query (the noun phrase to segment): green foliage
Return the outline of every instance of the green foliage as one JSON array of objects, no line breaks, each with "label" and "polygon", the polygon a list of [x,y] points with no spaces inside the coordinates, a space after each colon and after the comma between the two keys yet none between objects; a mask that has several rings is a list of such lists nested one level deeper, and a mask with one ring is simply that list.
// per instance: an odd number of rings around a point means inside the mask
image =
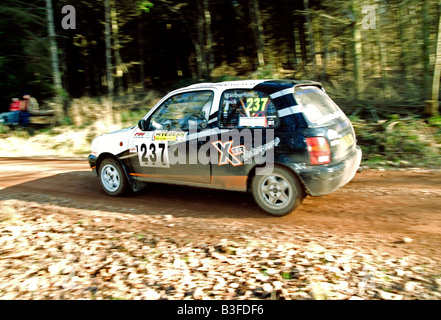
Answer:
[{"label": "green foliage", "polygon": [[228,75],[223,75],[218,77],[213,81],[217,82],[230,81],[240,80],[240,78],[236,76]]},{"label": "green foliage", "polygon": [[154,6],[155,5],[151,2],[146,0],[141,0],[143,1],[138,1],[137,4],[139,10],[146,13],[149,13]]},{"label": "green foliage", "polygon": [[121,118],[121,123],[124,127],[133,125],[137,124],[138,121],[141,120],[148,110],[147,109],[133,110],[128,109],[120,112]]},{"label": "green foliage", "polygon": [[439,130],[441,127],[441,116],[437,116],[439,117],[433,117],[428,119],[428,123],[429,125],[434,127],[438,127]]},{"label": "green foliage", "polygon": [[441,157],[440,135],[435,132],[426,122],[416,117],[409,117],[401,118],[396,115],[391,115],[386,119],[375,122],[368,122],[356,117],[351,118],[357,137],[358,143],[362,149],[363,153],[363,160],[369,164],[375,164],[404,167],[411,166],[419,167],[424,166],[439,165],[441,162]]},{"label": "green foliage", "polygon": [[3,124],[0,124],[0,134],[6,134],[10,133],[10,128],[7,126]]},{"label": "green foliage", "polygon": [[251,77],[257,79],[273,79],[277,78],[277,75],[275,73],[274,68],[270,65],[267,66],[259,68],[254,72],[252,73]]},{"label": "green foliage", "polygon": [[170,88],[170,90],[174,90],[177,89],[194,84],[200,82],[195,78],[184,78],[186,79],[182,79],[173,84]]},{"label": "green foliage", "polygon": [[60,120],[60,125],[72,125],[73,123],[72,119],[69,117],[66,116],[64,117]]}]

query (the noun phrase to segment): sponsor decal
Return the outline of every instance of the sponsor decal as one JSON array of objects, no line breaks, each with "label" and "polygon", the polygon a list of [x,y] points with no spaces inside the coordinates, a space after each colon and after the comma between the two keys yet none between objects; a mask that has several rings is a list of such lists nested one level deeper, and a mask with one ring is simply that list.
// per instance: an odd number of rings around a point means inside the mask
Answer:
[{"label": "sponsor decal", "polygon": [[136,132],[133,136],[133,138],[139,138],[137,139],[141,138],[150,139],[153,137],[153,133],[151,132]]},{"label": "sponsor decal", "polygon": [[245,151],[245,146],[241,145],[233,148],[232,146],[234,142],[234,140],[233,140],[223,143],[220,141],[213,142],[212,144],[220,153],[218,165],[223,165],[228,164],[228,162],[234,166],[236,166],[243,165],[242,161],[241,161],[236,157],[241,154]]},{"label": "sponsor decal", "polygon": [[349,134],[340,139],[340,141],[345,147],[349,147],[353,145],[354,144],[355,144],[354,138],[353,138],[352,134]]},{"label": "sponsor decal", "polygon": [[158,141],[184,141],[187,133],[185,132],[179,132],[159,131],[155,131],[155,133],[153,139],[153,140]]},{"label": "sponsor decal", "polygon": [[[280,140],[277,136],[275,139],[261,146],[253,148],[247,151],[244,145],[233,147],[234,141],[235,140],[231,140],[224,143],[220,141],[213,142],[212,145],[220,152],[218,165],[224,165],[229,163],[235,166],[243,165],[244,162],[249,160],[258,156],[264,156],[268,150],[273,149],[279,145]],[[243,156],[239,158],[240,155],[244,155]]]},{"label": "sponsor decal", "polygon": [[245,151],[243,158],[245,162],[249,159],[250,159],[259,155],[262,156],[269,150],[274,148],[278,146],[280,142],[280,140],[277,136],[274,140],[267,143],[259,147],[253,148],[249,151]]}]

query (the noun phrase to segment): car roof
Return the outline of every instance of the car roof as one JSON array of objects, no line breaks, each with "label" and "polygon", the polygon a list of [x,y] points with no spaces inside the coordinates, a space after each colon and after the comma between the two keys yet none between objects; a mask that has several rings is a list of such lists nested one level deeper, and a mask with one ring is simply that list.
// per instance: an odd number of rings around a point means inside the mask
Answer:
[{"label": "car roof", "polygon": [[189,89],[193,89],[216,88],[222,90],[233,89],[237,88],[244,89],[252,89],[261,90],[266,92],[270,94],[277,91],[284,89],[291,88],[298,85],[314,85],[322,88],[321,83],[307,80],[238,80],[236,81],[210,82],[193,84],[184,88],[178,90]]},{"label": "car roof", "polygon": [[238,80],[236,81],[212,82],[194,84],[187,87],[185,88],[211,88],[213,87],[225,89],[228,88],[233,88],[240,87],[246,89],[251,89],[253,88],[259,84],[265,81],[266,80]]}]

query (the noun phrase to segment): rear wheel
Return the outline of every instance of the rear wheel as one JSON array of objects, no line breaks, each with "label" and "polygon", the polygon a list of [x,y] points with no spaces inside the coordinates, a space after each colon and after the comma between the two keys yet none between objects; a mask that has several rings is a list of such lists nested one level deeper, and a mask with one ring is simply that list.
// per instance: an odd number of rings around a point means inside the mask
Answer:
[{"label": "rear wheel", "polygon": [[99,176],[101,185],[103,189],[108,195],[115,196],[119,196],[124,194],[127,188],[128,184],[127,178],[121,165],[118,161],[112,158],[106,158],[101,162],[99,172]]},{"label": "rear wheel", "polygon": [[275,167],[272,173],[264,175],[256,175],[252,182],[252,191],[254,199],[261,209],[271,215],[278,216],[286,215],[297,209],[305,197],[304,191],[300,183],[293,173],[286,169],[281,167]]}]

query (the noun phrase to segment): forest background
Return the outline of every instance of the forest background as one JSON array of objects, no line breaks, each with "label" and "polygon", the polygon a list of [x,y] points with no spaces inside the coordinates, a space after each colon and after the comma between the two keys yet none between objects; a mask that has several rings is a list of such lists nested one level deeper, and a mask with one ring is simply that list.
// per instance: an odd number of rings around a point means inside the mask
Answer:
[{"label": "forest background", "polygon": [[[367,154],[372,158],[386,153],[388,147],[396,148],[389,160],[394,161],[410,151],[419,152],[423,144],[438,156],[441,135],[438,103],[441,66],[440,24],[441,0],[189,0],[98,0],[94,1],[72,0],[3,0],[0,7],[0,112],[7,111],[11,99],[27,91],[38,99],[42,109],[59,106],[61,123],[79,123],[72,112],[81,100],[83,105],[75,114],[85,113],[87,119],[91,119],[88,109],[93,109],[96,116],[118,113],[121,122],[122,107],[145,112],[153,103],[147,97],[159,97],[172,89],[197,82],[245,79],[308,79],[322,82],[329,94],[351,118]],[[384,141],[384,132],[392,130],[394,141]],[[402,146],[404,137],[411,145]]]}]

